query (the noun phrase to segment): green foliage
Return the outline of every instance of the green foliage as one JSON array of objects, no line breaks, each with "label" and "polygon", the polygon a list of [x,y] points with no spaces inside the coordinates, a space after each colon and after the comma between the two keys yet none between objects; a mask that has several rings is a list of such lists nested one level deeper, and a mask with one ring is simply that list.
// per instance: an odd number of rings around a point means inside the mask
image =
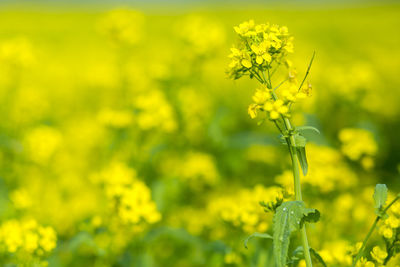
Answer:
[{"label": "green foliage", "polygon": [[277,208],[273,221],[274,225],[273,227],[274,231],[273,237],[274,247],[274,254],[276,261],[277,267],[282,267],[286,265],[288,252],[290,241],[290,236],[292,232],[300,230],[305,222],[316,222],[319,220],[320,214],[318,210],[310,208],[306,208],[304,202],[300,201],[287,201],[289,202],[284,202],[281,206]]},{"label": "green foliage", "polygon": [[247,250],[248,246],[247,245],[249,240],[255,237],[260,238],[269,239],[273,239],[273,236],[270,235],[266,233],[260,233],[256,232],[252,234],[245,239],[244,244],[244,245]]},{"label": "green foliage", "polygon": [[310,251],[312,255],[322,266],[327,267],[327,266],[323,259],[317,251],[312,248],[310,248]]},{"label": "green foliage", "polygon": [[384,184],[377,184],[373,195],[375,206],[375,211],[378,216],[383,216],[382,211],[387,199],[388,193],[388,189],[386,185]]},{"label": "green foliage", "polygon": [[308,172],[308,164],[307,160],[305,147],[307,141],[305,137],[298,133],[297,132],[294,136],[295,142],[295,146],[296,152],[298,156],[299,162],[302,169],[303,175],[306,175]]},{"label": "green foliage", "polygon": [[[297,266],[298,262],[302,259],[304,258],[304,251],[302,246],[298,246],[293,252],[290,261],[286,264],[288,264],[292,267]],[[312,258],[316,260],[315,262],[317,262],[324,267],[328,267],[327,266],[323,259],[320,255],[315,249],[311,248],[310,249],[310,253],[311,251]]]},{"label": "green foliage", "polygon": [[316,128],[312,126],[298,126],[300,127],[296,127],[296,131],[298,131],[301,135],[305,136],[304,135],[310,132],[315,132],[313,133],[321,134],[319,130]]}]

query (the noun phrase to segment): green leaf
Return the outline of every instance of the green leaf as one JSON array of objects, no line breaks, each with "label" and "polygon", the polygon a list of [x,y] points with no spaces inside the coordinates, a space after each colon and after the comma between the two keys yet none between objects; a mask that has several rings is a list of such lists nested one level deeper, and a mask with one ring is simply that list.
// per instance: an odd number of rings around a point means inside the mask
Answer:
[{"label": "green leaf", "polygon": [[296,127],[296,129],[299,133],[303,135],[309,131],[311,131],[317,133],[317,134],[321,134],[319,130],[316,128],[312,126],[298,126],[300,127]]},{"label": "green leaf", "polygon": [[314,223],[318,222],[320,218],[320,213],[317,209],[311,208],[304,208],[303,215],[304,213],[304,216],[302,220],[301,225],[305,223],[305,222]]},{"label": "green leaf", "polygon": [[304,202],[300,201],[288,201],[279,206],[276,210],[273,221],[273,227],[274,231],[273,235],[274,249],[274,255],[276,262],[277,267],[284,267],[286,264],[290,240],[291,233],[295,231],[300,230],[305,222],[316,222],[319,218],[319,213],[316,209],[306,208]]},{"label": "green leaf", "polygon": [[323,259],[317,251],[312,248],[310,248],[311,255],[319,262],[325,267],[327,267],[327,266]]},{"label": "green leaf", "polygon": [[305,137],[299,134],[295,134],[297,135],[294,135],[295,143],[295,147],[305,147],[306,143],[306,141],[307,141]]},{"label": "green leaf", "polygon": [[261,238],[268,239],[272,239],[274,238],[270,235],[266,233],[260,233],[256,232],[252,234],[245,239],[244,244],[244,245],[247,250],[248,246],[247,245],[249,240],[252,238],[256,237]]},{"label": "green leaf", "polygon": [[296,147],[296,150],[298,155],[298,159],[304,176],[307,175],[308,171],[308,164],[307,160],[305,147]]},{"label": "green leaf", "polygon": [[308,170],[308,166],[305,148],[307,140],[305,137],[298,133],[297,132],[294,136],[295,142],[295,146],[296,152],[298,155],[298,159],[304,176],[307,174]]},{"label": "green leaf", "polygon": [[375,188],[375,190],[373,196],[375,204],[375,212],[380,216],[382,215],[381,212],[386,202],[388,194],[388,189],[386,185],[384,184],[377,184]]}]

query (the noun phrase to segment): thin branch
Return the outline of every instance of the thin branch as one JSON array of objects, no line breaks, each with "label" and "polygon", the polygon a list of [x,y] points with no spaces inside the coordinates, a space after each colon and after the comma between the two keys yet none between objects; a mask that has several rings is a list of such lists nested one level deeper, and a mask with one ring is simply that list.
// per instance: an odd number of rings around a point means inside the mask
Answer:
[{"label": "thin branch", "polygon": [[315,51],[314,51],[311,59],[306,72],[304,77],[298,89],[299,92],[302,87],[306,79],[309,74],[311,68],[315,55]]}]

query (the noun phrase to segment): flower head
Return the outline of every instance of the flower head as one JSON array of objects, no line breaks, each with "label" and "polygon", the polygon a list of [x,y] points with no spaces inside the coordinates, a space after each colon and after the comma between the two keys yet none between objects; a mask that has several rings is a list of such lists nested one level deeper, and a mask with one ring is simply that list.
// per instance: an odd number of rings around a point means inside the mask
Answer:
[{"label": "flower head", "polygon": [[254,75],[254,72],[263,71],[271,67],[272,63],[277,63],[286,62],[286,55],[293,52],[293,38],[289,35],[287,27],[281,27],[277,25],[263,24],[255,24],[254,20],[250,20],[240,24],[239,26],[234,27],[235,32],[239,35],[240,39],[238,47],[230,49],[232,53],[230,55],[231,61],[228,72],[231,78],[237,79],[245,75]]}]

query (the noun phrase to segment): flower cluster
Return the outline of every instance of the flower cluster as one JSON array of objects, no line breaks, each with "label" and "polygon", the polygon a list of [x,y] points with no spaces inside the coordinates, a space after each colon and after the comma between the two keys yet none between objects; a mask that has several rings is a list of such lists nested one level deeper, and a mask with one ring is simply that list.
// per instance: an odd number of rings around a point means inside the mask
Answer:
[{"label": "flower cluster", "polygon": [[161,220],[161,215],[158,211],[156,205],[151,198],[151,191],[144,183],[137,178],[136,171],[119,162],[115,162],[99,174],[93,177],[94,181],[98,183],[104,184],[107,197],[109,199],[112,210],[115,211],[118,217],[123,224],[130,224],[139,227],[136,229],[141,230],[143,225],[149,224],[153,224]]},{"label": "flower cluster", "polygon": [[232,48],[230,56],[231,60],[228,72],[231,78],[237,79],[245,75],[258,75],[259,71],[264,71],[270,68],[273,62],[279,64],[286,60],[286,55],[293,52],[293,38],[289,35],[287,27],[279,27],[278,25],[260,24],[256,25],[253,20],[245,22],[234,28],[241,39],[237,48]]},{"label": "flower cluster", "polygon": [[231,224],[235,227],[241,228],[245,233],[250,234],[254,232],[266,232],[270,226],[268,222],[271,214],[269,213],[265,213],[260,207],[260,203],[264,203],[267,206],[273,207],[279,205],[288,195],[286,191],[280,187],[272,186],[267,188],[261,185],[257,185],[252,189],[244,189],[232,195],[216,197],[209,205],[210,214],[212,214]]},{"label": "flower cluster", "polygon": [[[273,120],[290,116],[289,112],[291,104],[297,101],[311,95],[311,84],[303,81],[299,85],[295,69],[290,69],[286,77],[277,87],[273,88],[271,80],[273,75],[278,71],[283,62],[289,68],[292,64],[287,58],[288,53],[293,52],[293,38],[289,35],[287,27],[280,27],[276,25],[263,24],[255,25],[254,21],[250,20],[241,24],[234,28],[240,39],[238,48],[232,48],[229,56],[231,59],[228,72],[230,77],[236,79],[246,75],[256,79],[262,84],[260,88],[258,88],[253,96],[253,102],[248,108],[248,112],[251,118],[257,118],[259,111],[266,112],[268,119]],[[279,92],[276,91],[280,88]]]},{"label": "flower cluster", "polygon": [[345,155],[350,159],[354,161],[360,160],[363,167],[367,169],[373,167],[374,163],[373,158],[376,154],[378,149],[377,144],[371,132],[363,129],[351,128],[344,128],[339,133],[339,140],[341,141],[342,145],[341,149],[344,155]]},{"label": "flower cluster", "polygon": [[136,112],[136,121],[140,129],[149,130],[154,128],[158,128],[165,132],[172,132],[176,130],[177,126],[173,109],[166,98],[162,91],[158,90],[152,90],[145,93],[139,95],[135,98],[133,102],[133,106]]},{"label": "flower cluster", "polygon": [[41,226],[34,219],[22,220],[17,220],[13,219],[4,222],[0,227],[0,252],[1,254],[13,257],[13,261],[22,261],[21,263],[25,264],[30,263],[34,264],[34,263],[46,266],[46,262],[42,259],[56,247],[56,242],[57,240],[56,233],[53,228]]},{"label": "flower cluster", "polygon": [[[302,182],[307,185],[317,188],[321,193],[326,193],[338,190],[348,189],[357,184],[357,178],[355,174],[344,161],[339,151],[329,147],[323,146],[319,146],[312,144],[307,145],[308,152],[307,154],[310,167],[308,174],[304,176]],[[291,171],[288,170],[275,178],[276,182],[286,187],[292,187],[292,176]],[[346,176],[346,180],[342,178]]]},{"label": "flower cluster", "polygon": [[388,213],[389,217],[385,220],[383,222],[380,226],[379,229],[379,234],[385,238],[387,240],[394,240],[398,238],[396,235],[397,231],[400,230],[400,202],[395,202],[397,203],[393,204]]}]

